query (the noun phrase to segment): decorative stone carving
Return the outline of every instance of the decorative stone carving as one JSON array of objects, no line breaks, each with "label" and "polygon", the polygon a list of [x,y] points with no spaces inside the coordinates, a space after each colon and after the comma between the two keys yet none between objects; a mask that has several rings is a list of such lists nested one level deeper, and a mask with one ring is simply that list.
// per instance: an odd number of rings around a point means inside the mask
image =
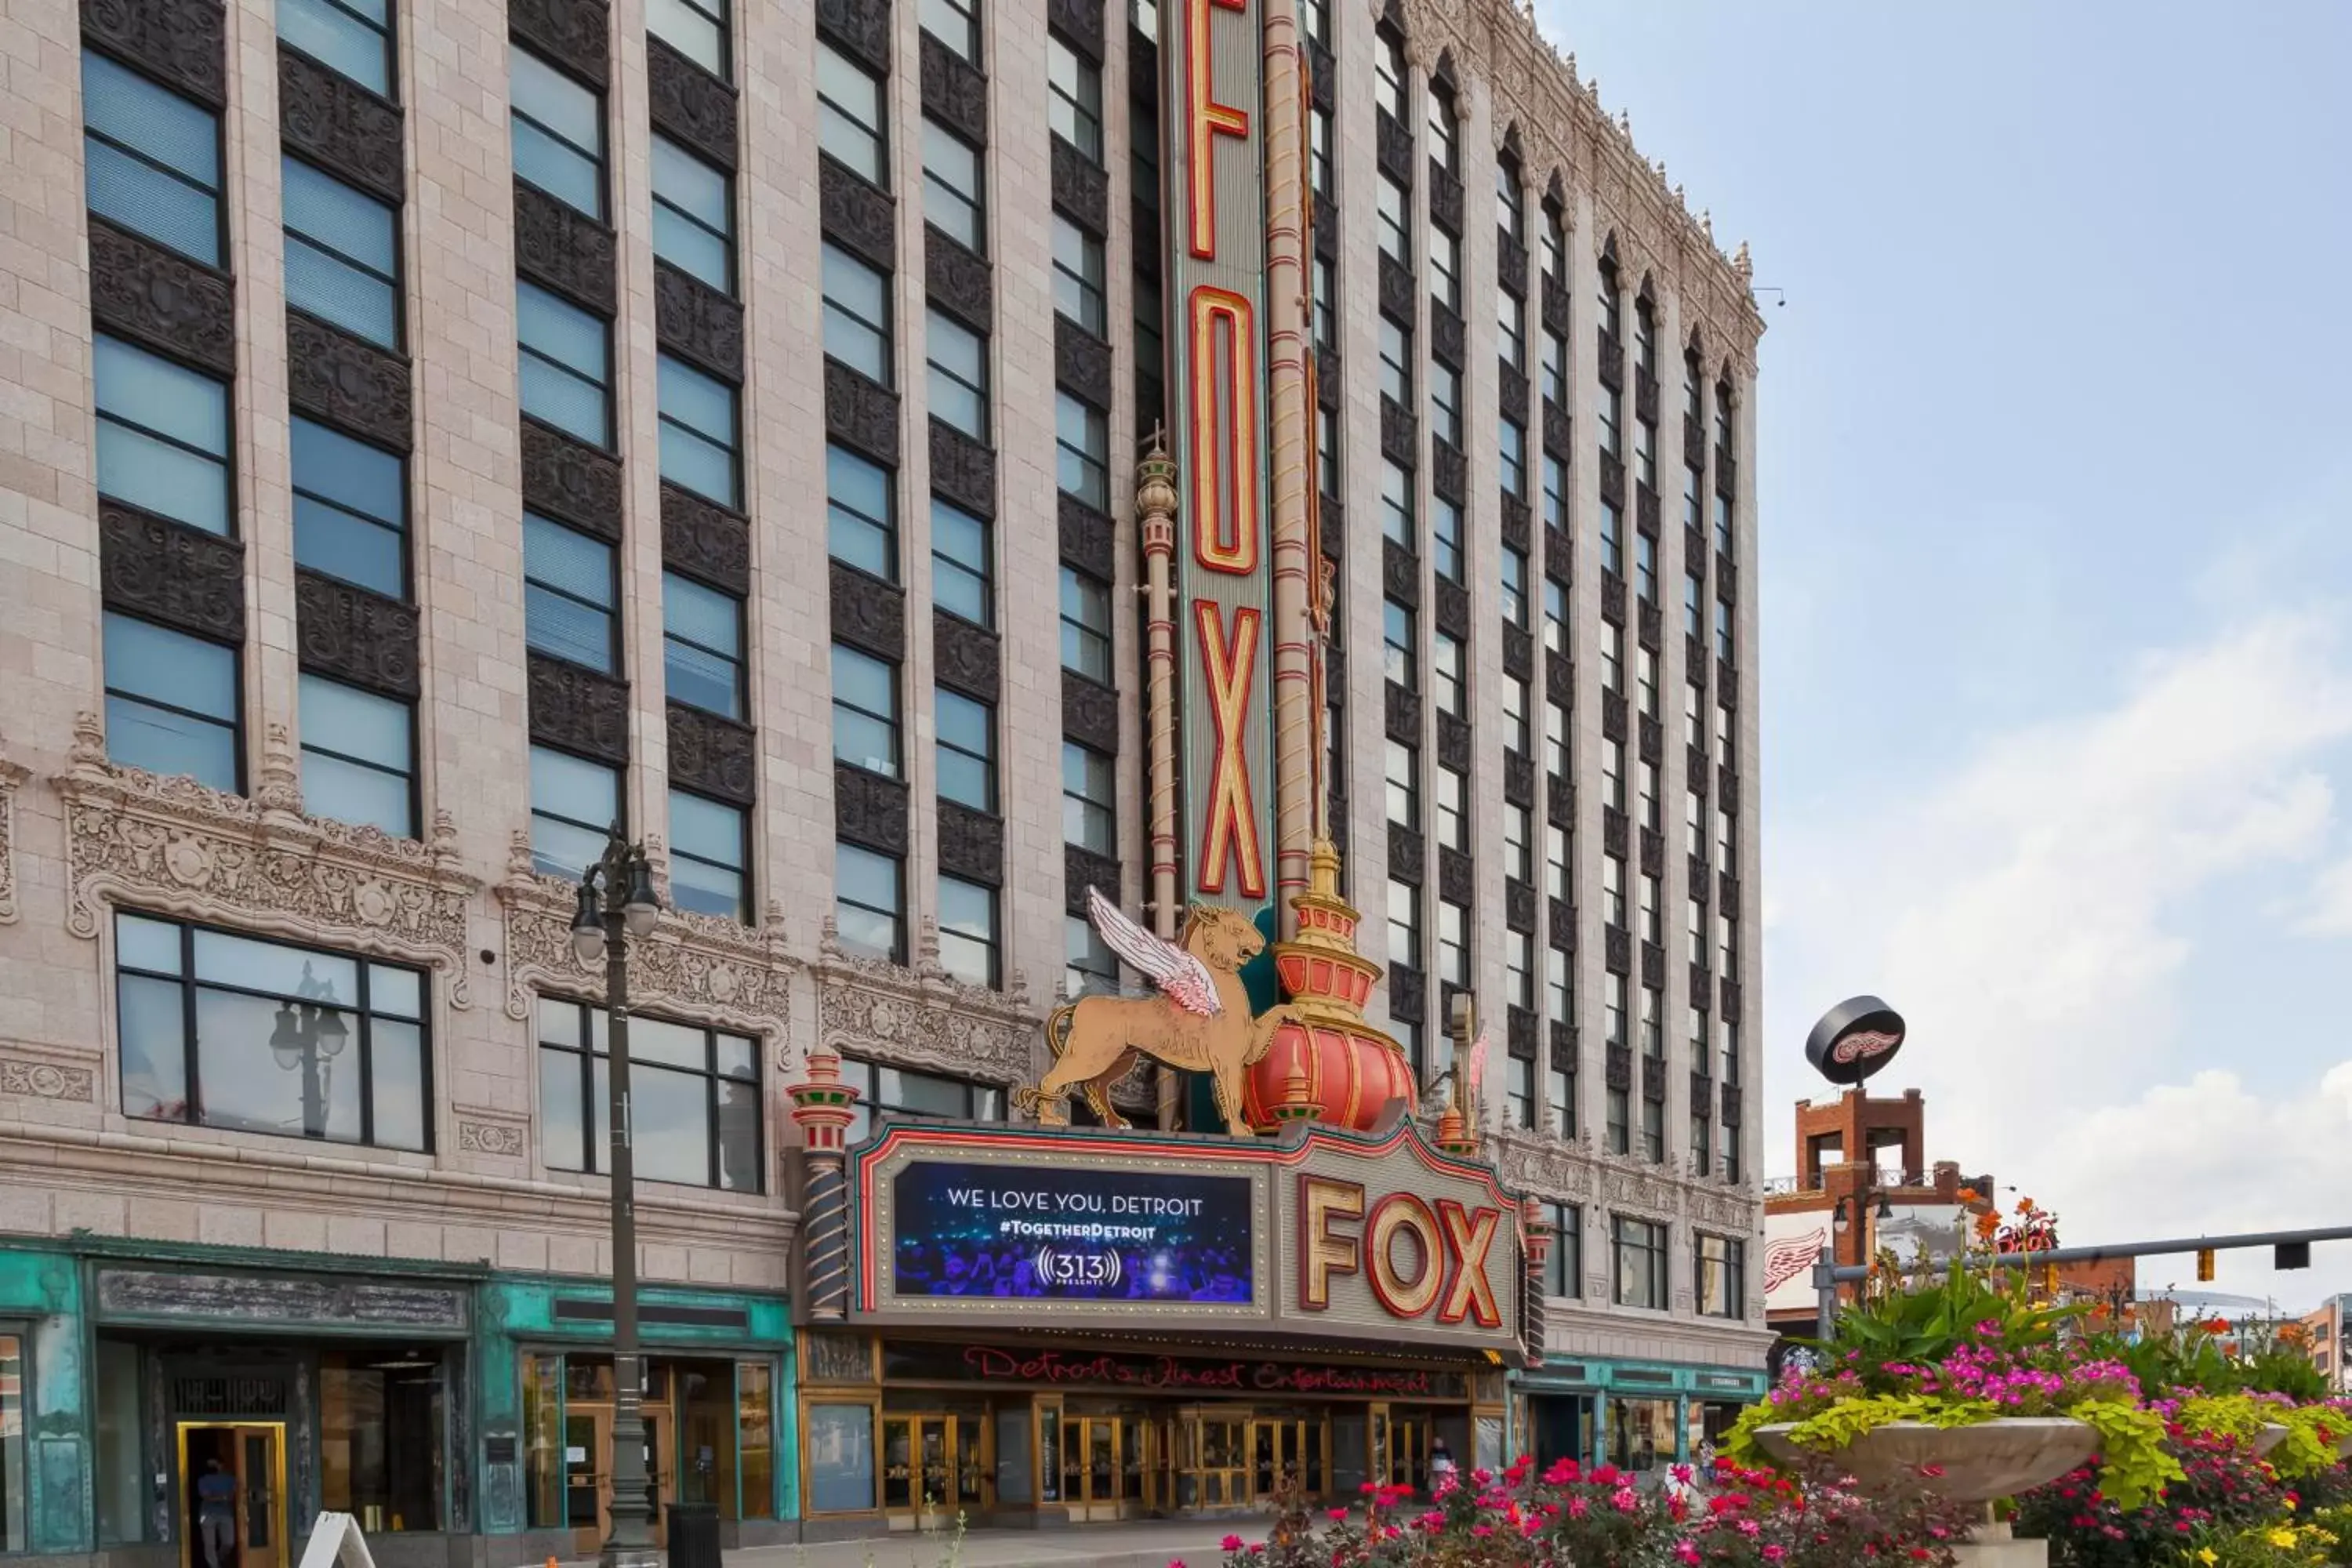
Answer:
[{"label": "decorative stone carving", "polygon": [[1531,1010],[1515,1004],[1507,1005],[1507,1048],[1508,1055],[1517,1059],[1533,1061],[1537,1058],[1538,1047],[1539,1019]]},{"label": "decorative stone carving", "polygon": [[1742,1123],[1742,1106],[1738,1085],[1727,1081],[1720,1086],[1720,1119],[1727,1128],[1737,1127]]},{"label": "decorative stone carving", "polygon": [[945,873],[989,886],[1001,886],[1003,880],[1004,824],[1002,817],[972,809],[955,801],[942,799],[938,802],[939,858],[941,869]]},{"label": "decorative stone carving", "polygon": [[629,756],[629,706],[627,683],[562,659],[533,652],[528,656],[528,679],[530,738],[538,742],[613,763],[625,765]]},{"label": "decorative stone carving", "polygon": [[1555,1069],[1573,1073],[1577,1070],[1579,1057],[1579,1039],[1577,1028],[1570,1024],[1556,1020],[1549,1023],[1549,1064]]},{"label": "decorative stone carving", "polygon": [[820,226],[824,237],[840,244],[884,271],[896,270],[896,216],[894,200],[889,195],[826,155],[819,158]]},{"label": "decorative stone carving", "polygon": [[1417,887],[1423,885],[1426,872],[1425,841],[1422,834],[1392,820],[1386,825],[1389,873],[1392,879]]},{"label": "decorative stone carving", "polygon": [[1621,627],[1625,625],[1627,596],[1625,579],[1604,566],[1601,574],[1600,597],[1602,616],[1610,624]]},{"label": "decorative stone carving", "polygon": [[1381,443],[1383,455],[1407,468],[1418,466],[1419,424],[1417,416],[1383,393],[1381,399]]},{"label": "decorative stone carving", "polygon": [[1524,426],[1528,418],[1529,402],[1529,384],[1524,372],[1509,363],[1498,362],[1497,405],[1505,415]]},{"label": "decorative stone carving", "polygon": [[67,809],[68,931],[92,940],[104,929],[108,906],[117,903],[306,941],[326,941],[372,955],[428,964],[441,971],[453,1006],[467,1006],[468,900],[479,884],[461,871],[455,828],[446,812],[436,814],[430,842],[392,837],[376,828],[301,816],[291,747],[282,725],[269,725],[262,784],[250,798],[212,790],[184,777],[167,778],[107,762],[103,730],[96,714],[82,713],[76,721],[68,770],[54,780]]},{"label": "decorative stone carving", "polygon": [[739,596],[750,592],[749,527],[746,518],[666,481],[661,488],[661,532],[663,564]]},{"label": "decorative stone carving", "polygon": [[207,638],[231,644],[242,643],[245,628],[243,544],[102,498],[99,504],[103,600],[109,605]]},{"label": "decorative stone carving", "polygon": [[620,460],[553,428],[525,416],[520,425],[521,479],[524,506],[615,541],[621,536],[622,478]]},{"label": "decorative stone carving", "polygon": [[743,311],[740,303],[668,262],[656,259],[655,272],[655,299],[657,339],[661,346],[725,379],[740,384],[743,377]]},{"label": "decorative stone carving", "polygon": [[1467,722],[1451,714],[1441,712],[1437,715],[1436,734],[1438,759],[1442,766],[1466,775],[1472,769],[1473,743],[1471,727]]},{"label": "decorative stone carving", "polygon": [[1111,405],[1113,368],[1111,346],[1058,313],[1055,317],[1055,374],[1057,384],[1097,408],[1108,410]]},{"label": "decorative stone carving", "polygon": [[1068,738],[1105,754],[1116,754],[1119,749],[1120,729],[1117,691],[1066,668],[1061,672],[1063,733]]},{"label": "decorative stone carving", "polygon": [[1314,108],[1325,113],[1333,113],[1336,104],[1336,60],[1328,47],[1318,39],[1307,37],[1304,40],[1309,69],[1310,91]]},{"label": "decorative stone carving", "polygon": [[1564,900],[1550,897],[1546,901],[1549,937],[1548,945],[1565,952],[1576,952],[1576,912],[1574,907]]},{"label": "decorative stone carving", "polygon": [[886,854],[903,857],[908,848],[908,792],[905,783],[837,762],[835,766],[836,830],[843,837]]},{"label": "decorative stone carving", "polygon": [[1318,498],[1321,521],[1319,534],[1323,556],[1336,563],[1345,561],[1346,552],[1347,516],[1345,507],[1338,499],[1326,495]]},{"label": "decorative stone carving", "polygon": [[1537,896],[1533,886],[1511,877],[1505,883],[1507,926],[1515,931],[1532,933],[1536,929]]},{"label": "decorative stone carving", "polygon": [[1500,531],[1503,542],[1510,547],[1523,551],[1529,549],[1532,540],[1532,513],[1528,503],[1518,495],[1507,491],[1499,491]]},{"label": "decorative stone carving", "polygon": [[1542,420],[1542,442],[1547,452],[1565,462],[1571,458],[1573,450],[1572,421],[1569,412],[1555,400],[1548,397],[1544,400]]},{"label": "decorative stone carving", "polygon": [[755,730],[747,725],[674,700],[666,703],[669,775],[673,783],[690,790],[747,805],[755,802],[760,761]]},{"label": "decorative stone carving", "polygon": [[287,309],[289,399],[294,408],[377,444],[405,454],[412,447],[413,431],[410,366],[405,360],[299,310]]},{"label": "decorative stone carving", "polygon": [[937,969],[935,954],[922,968],[911,969],[848,954],[842,950],[827,919],[826,952],[817,966],[818,1030],[825,1047],[861,1058],[1011,1086],[1028,1076],[1042,1019],[1033,1016],[1019,972],[1005,993],[961,984]]},{"label": "decorative stone carving", "polygon": [[1052,137],[1051,142],[1051,187],[1054,206],[1097,237],[1107,236],[1108,174],[1059,137]]},{"label": "decorative stone carving", "polygon": [[89,276],[92,316],[99,325],[190,363],[232,376],[236,369],[234,286],[230,279],[92,216],[89,219]]},{"label": "decorative stone carving", "polygon": [[1710,793],[1709,767],[1706,754],[1701,747],[1685,743],[1685,776],[1687,788],[1704,800]]},{"label": "decorative stone carving", "polygon": [[1385,681],[1383,685],[1384,700],[1384,731],[1389,738],[1401,743],[1417,747],[1421,742],[1421,700],[1419,695],[1403,688],[1393,681]]},{"label": "decorative stone carving", "polygon": [[1604,965],[1611,973],[1622,975],[1630,975],[1632,969],[1632,945],[1630,932],[1621,925],[1604,925]]},{"label": "decorative stone carving", "polygon": [[43,1059],[29,1059],[11,1054],[0,1057],[0,1095],[89,1104],[95,1100],[98,1073],[94,1067],[73,1065]]},{"label": "decorative stone carving", "polygon": [[827,359],[824,364],[825,410],[828,433],[887,466],[896,467],[900,458],[899,405],[898,395],[838,361]]},{"label": "decorative stone carving", "polygon": [[1664,984],[1664,954],[1663,945],[1644,941],[1641,945],[1643,984],[1652,990],[1662,990]]},{"label": "decorative stone carving", "polygon": [[1703,582],[1707,571],[1707,551],[1705,537],[1698,528],[1686,523],[1684,530],[1684,561],[1686,573]]},{"label": "decorative stone carving", "polygon": [[1690,900],[1704,908],[1711,902],[1714,879],[1705,860],[1696,854],[1688,854],[1685,858],[1686,885]]},{"label": "decorative stone carving", "polygon": [[226,104],[226,9],[215,0],[81,0],[80,26],[87,41],[214,107]]},{"label": "decorative stone carving", "polygon": [[1506,799],[1514,805],[1531,808],[1534,803],[1534,765],[1531,759],[1513,751],[1505,754],[1504,791]]},{"label": "decorative stone carving", "polygon": [[831,626],[834,637],[894,663],[905,658],[904,594],[899,588],[838,561],[829,562]]},{"label": "decorative stone carving", "polygon": [[985,147],[988,138],[988,79],[972,65],[953,52],[927,30],[919,36],[919,91],[924,112],[975,146]]},{"label": "decorative stone carving", "polygon": [[332,675],[341,680],[410,700],[419,695],[419,616],[415,607],[298,566],[296,573],[297,644],[302,668]]},{"label": "decorative stone carving", "polygon": [[1105,47],[1104,0],[1047,0],[1047,18],[1049,26],[1079,52],[1097,63],[1101,63]]},{"label": "decorative stone carving", "polygon": [[1654,426],[1659,422],[1659,386],[1656,378],[1649,372],[1637,364],[1635,368],[1635,386],[1634,407],[1636,419]]},{"label": "decorative stone carving", "polygon": [[1432,436],[1432,489],[1440,497],[1463,505],[1468,500],[1466,455],[1441,437]]},{"label": "decorative stone carving", "polygon": [[1661,521],[1659,496],[1645,484],[1635,484],[1635,519],[1637,530],[1654,541],[1660,537]]},{"label": "decorative stone carving", "polygon": [[1598,355],[1598,374],[1602,384],[1613,391],[1622,391],[1623,387],[1623,342],[1617,334],[1604,328],[1595,332]]},{"label": "decorative stone carving", "polygon": [[400,108],[281,42],[278,49],[280,132],[289,149],[397,205],[405,200],[404,118]]},{"label": "decorative stone carving", "polygon": [[891,13],[889,0],[817,0],[815,7],[818,32],[858,58],[876,72],[887,77],[891,68],[890,49]]},{"label": "decorative stone carving", "polygon": [[1462,316],[1449,306],[1433,299],[1430,304],[1430,344],[1432,356],[1457,373],[1465,367],[1465,326]]},{"label": "decorative stone carving", "polygon": [[1738,775],[1728,763],[1718,763],[1717,784],[1720,809],[1736,817],[1739,810],[1738,789]]},{"label": "decorative stone carving", "polygon": [[730,172],[737,167],[739,137],[737,92],[731,87],[651,33],[647,34],[649,110],[652,123],[659,130]]},{"label": "decorative stone carving", "polygon": [[601,89],[608,81],[609,10],[604,0],[509,0],[508,21],[511,32]]},{"label": "decorative stone carving", "polygon": [[[780,1039],[788,1030],[791,981],[797,966],[785,952],[782,909],[772,901],[760,925],[672,910],[663,912],[649,937],[631,939],[628,986],[632,1006],[687,1020]],[[504,922],[508,1016],[519,1020],[534,1016],[534,996],[544,989],[600,1003],[604,995],[604,964],[583,965],[572,952],[570,926],[577,898],[572,882],[534,874],[528,833],[513,834],[507,876],[496,889]]]},{"label": "decorative stone carving", "polygon": [[[1318,192],[1313,198],[1312,214],[1315,249],[1318,258],[1336,263],[1339,259],[1339,220],[1338,205],[1327,195]],[[1327,93],[1328,89],[1318,80],[1317,87]]]},{"label": "decorative stone carving", "polygon": [[1415,320],[1417,291],[1411,271],[1383,251],[1379,254],[1376,268],[1378,306],[1381,313],[1395,321],[1409,328]]},{"label": "decorative stone carving", "polygon": [[1658,718],[1644,713],[1638,716],[1637,731],[1637,751],[1641,759],[1656,766],[1663,766],[1663,723]]},{"label": "decorative stone carving", "polygon": [[1468,591],[1463,584],[1446,577],[1440,576],[1433,579],[1433,617],[1438,627],[1451,635],[1466,639],[1470,635],[1470,610]]},{"label": "decorative stone carving", "polygon": [[1717,895],[1721,904],[1727,910],[1737,911],[1739,907],[1740,886],[1739,879],[1727,868],[1717,873]]},{"label": "decorative stone carving", "polygon": [[1420,601],[1420,569],[1418,558],[1398,542],[1384,535],[1382,541],[1382,590],[1384,595],[1409,607],[1418,607]]},{"label": "decorative stone carving", "polygon": [[518,269],[530,279],[604,316],[613,316],[616,308],[616,240],[612,228],[519,179],[514,184],[515,254]]},{"label": "decorative stone carving", "polygon": [[1622,859],[1630,854],[1630,822],[1624,812],[1612,805],[1603,808],[1603,851]]},{"label": "decorative stone carving", "polygon": [[1628,739],[1629,710],[1623,691],[1605,691],[1601,695],[1602,732],[1606,739],[1622,743]]},{"label": "decorative stone carving", "polygon": [[1686,418],[1683,426],[1685,467],[1694,468],[1704,469],[1706,464],[1707,447],[1706,426],[1699,420]]},{"label": "decorative stone carving", "polygon": [[1467,855],[1450,847],[1441,847],[1439,852],[1439,886],[1441,897],[1454,903],[1467,906],[1475,900],[1475,867]]},{"label": "decorative stone carving", "polygon": [[931,489],[981,517],[994,518],[997,509],[995,453],[961,430],[934,416],[929,420],[929,463]]},{"label": "decorative stone carving", "polygon": [[1065,844],[1064,860],[1066,910],[1070,913],[1083,915],[1087,911],[1087,891],[1091,888],[1099,889],[1106,898],[1117,902],[1120,899],[1121,868],[1117,861],[1076,845]]},{"label": "decorative stone carving", "polygon": [[1549,700],[1565,707],[1573,706],[1574,686],[1574,670],[1571,657],[1563,649],[1547,650],[1545,660],[1545,692]]},{"label": "decorative stone carving", "polygon": [[1594,1192],[1594,1173],[1588,1151],[1519,1129],[1497,1129],[1490,1134],[1504,1182],[1512,1191],[1528,1193],[1551,1201],[1578,1203],[1591,1200]]},{"label": "decorative stone carving", "polygon": [[1727,604],[1736,605],[1738,601],[1738,579],[1736,564],[1719,552],[1715,556],[1718,597]]},{"label": "decorative stone carving", "polygon": [[933,613],[932,662],[934,674],[940,684],[994,705],[1001,699],[1000,647],[996,634],[935,605]]},{"label": "decorative stone carving", "polygon": [[1315,360],[1318,403],[1319,406],[1337,412],[1341,407],[1344,398],[1343,363],[1339,350],[1335,345],[1317,347]]},{"label": "decorative stone carving", "polygon": [[[1706,689],[1709,662],[1701,638],[1686,633],[1685,637],[1685,673],[1689,683],[1703,691]],[[1704,793],[1705,787],[1703,783],[1697,786]]]},{"label": "decorative stone carving", "polygon": [[1549,820],[1563,824],[1574,823],[1576,816],[1576,793],[1573,779],[1565,773],[1547,773],[1547,814]]},{"label": "decorative stone carving", "polygon": [[1718,445],[1714,448],[1715,458],[1714,467],[1717,493],[1724,498],[1736,500],[1738,493],[1738,466],[1736,461],[1722,446]]},{"label": "decorative stone carving", "polygon": [[1429,160],[1430,204],[1431,221],[1458,237],[1464,231],[1464,187],[1462,180],[1433,157]]},{"label": "decorative stone carving", "polygon": [[1412,1023],[1423,1023],[1426,1016],[1425,977],[1420,969],[1411,964],[1391,962],[1385,974],[1390,993],[1390,1013],[1391,1017]]},{"label": "decorative stone carving", "polygon": [[1114,578],[1114,544],[1111,521],[1107,515],[1066,492],[1057,492],[1057,542],[1060,561],[1090,575],[1108,585]]},{"label": "decorative stone carving", "polygon": [[1743,999],[1740,983],[1726,975],[1719,983],[1719,1009],[1721,1016],[1727,1022],[1736,1026],[1743,1022],[1741,1003]]},{"label": "decorative stone carving", "polygon": [[1686,980],[1694,1005],[1703,1009],[1714,994],[1714,982],[1702,955],[1694,957],[1687,965]]},{"label": "decorative stone carving", "polygon": [[[925,279],[928,298],[983,335],[992,331],[992,271],[990,263],[934,226],[927,226],[925,235]],[[1067,319],[1055,315],[1057,338]]]},{"label": "decorative stone carving", "polygon": [[1599,454],[1601,466],[1600,483],[1601,498],[1606,502],[1622,510],[1625,500],[1625,470],[1622,459],[1604,451]]},{"label": "decorative stone carving", "polygon": [[1413,183],[1412,137],[1409,129],[1399,121],[1383,107],[1376,110],[1377,156],[1380,169],[1400,184],[1409,188]]},{"label": "decorative stone carving", "polygon": [[1719,657],[1716,661],[1717,700],[1720,706],[1736,709],[1738,705],[1739,687],[1736,670],[1729,661]]},{"label": "decorative stone carving", "polygon": [[1543,325],[1547,331],[1563,336],[1570,332],[1570,310],[1568,289],[1564,282],[1557,277],[1548,273],[1542,278],[1540,312]]},{"label": "decorative stone carving", "polygon": [[458,1152],[517,1160],[526,1157],[527,1135],[523,1125],[504,1120],[487,1120],[496,1113],[453,1108],[457,1121]]},{"label": "decorative stone carving", "polygon": [[29,771],[22,765],[0,757],[0,924],[14,923],[18,918],[16,886],[13,857],[15,796],[29,777]]},{"label": "decorative stone carving", "polygon": [[1506,674],[1522,680],[1532,680],[1534,661],[1534,641],[1532,634],[1525,628],[1507,622],[1503,628],[1503,667]]},{"label": "decorative stone carving", "polygon": [[1574,581],[1574,543],[1571,536],[1564,530],[1547,525],[1544,531],[1544,569],[1547,574],[1565,583]]},{"label": "decorative stone carving", "polygon": [[1619,1042],[1609,1042],[1605,1047],[1605,1081],[1607,1089],[1629,1093],[1633,1087],[1632,1054],[1629,1046]]}]

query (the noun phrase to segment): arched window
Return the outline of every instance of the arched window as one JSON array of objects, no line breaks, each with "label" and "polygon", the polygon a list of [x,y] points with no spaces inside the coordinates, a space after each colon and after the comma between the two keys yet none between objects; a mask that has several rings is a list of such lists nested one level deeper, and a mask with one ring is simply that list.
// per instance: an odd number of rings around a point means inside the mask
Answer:
[{"label": "arched window", "polygon": [[1523,245],[1525,238],[1524,193],[1522,188],[1520,166],[1517,158],[1507,151],[1498,155],[1496,166],[1496,207],[1498,230],[1507,238]]},{"label": "arched window", "polygon": [[1458,121],[1452,92],[1445,85],[1433,78],[1427,89],[1427,123],[1429,141],[1429,155],[1433,163],[1449,174],[1458,175]]},{"label": "arched window", "polygon": [[1408,75],[1401,38],[1387,27],[1381,27],[1375,35],[1376,105],[1390,114],[1401,126],[1409,128],[1410,119],[1407,109],[1406,85]]}]

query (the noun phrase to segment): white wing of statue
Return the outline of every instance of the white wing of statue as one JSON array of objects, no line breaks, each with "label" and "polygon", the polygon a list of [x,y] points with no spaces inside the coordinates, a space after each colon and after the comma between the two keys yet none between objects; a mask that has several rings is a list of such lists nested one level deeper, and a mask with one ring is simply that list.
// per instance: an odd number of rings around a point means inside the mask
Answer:
[{"label": "white wing of statue", "polygon": [[1176,1005],[1202,1017],[1214,1017],[1223,1011],[1210,972],[1199,959],[1147,931],[1123,914],[1094,887],[1088,887],[1088,906],[1091,921],[1108,943],[1133,968],[1149,977]]}]

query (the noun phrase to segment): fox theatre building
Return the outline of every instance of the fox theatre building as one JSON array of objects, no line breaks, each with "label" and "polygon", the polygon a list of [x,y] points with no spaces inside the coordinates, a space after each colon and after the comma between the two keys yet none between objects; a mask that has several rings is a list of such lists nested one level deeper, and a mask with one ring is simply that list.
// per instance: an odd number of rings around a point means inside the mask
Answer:
[{"label": "fox theatre building", "polygon": [[1506,1368],[1519,1363],[1528,1289],[1518,1208],[1485,1166],[1439,1152],[1402,1118],[1367,1133],[1299,1124],[1280,1137],[1250,1141],[991,1126],[893,1124],[848,1154],[847,1289],[840,1325],[813,1324],[800,1339],[802,1491],[810,1535],[940,1523],[1041,1525],[1152,1516],[1208,1516],[1265,1508],[1285,1486],[1315,1497],[1353,1497],[1365,1480],[1424,1486],[1433,1448],[1442,1443],[1465,1467],[1502,1458]]}]

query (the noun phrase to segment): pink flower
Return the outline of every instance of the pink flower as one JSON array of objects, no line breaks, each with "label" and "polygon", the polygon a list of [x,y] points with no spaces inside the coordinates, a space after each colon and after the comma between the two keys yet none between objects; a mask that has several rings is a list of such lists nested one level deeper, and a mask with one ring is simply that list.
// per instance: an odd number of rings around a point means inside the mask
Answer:
[{"label": "pink flower", "polygon": [[1638,1511],[1641,1500],[1637,1492],[1632,1486],[1622,1486],[1611,1496],[1611,1502],[1620,1512],[1629,1514]]},{"label": "pink flower", "polygon": [[1767,1544],[1761,1550],[1761,1556],[1765,1562],[1775,1563],[1782,1562],[1786,1556],[1786,1549],[1777,1544]]},{"label": "pink flower", "polygon": [[1585,1497],[1579,1495],[1570,1499],[1567,1507],[1568,1513],[1571,1519],[1580,1520],[1586,1517],[1589,1508],[1588,1500]]},{"label": "pink flower", "polygon": [[1675,1480],[1681,1484],[1687,1485],[1692,1482],[1694,1472],[1692,1467],[1686,1464],[1675,1464],[1670,1468],[1670,1473]]},{"label": "pink flower", "polygon": [[1242,1550],[1244,1544],[1241,1537],[1236,1534],[1226,1534],[1220,1542],[1222,1550],[1229,1552]]},{"label": "pink flower", "polygon": [[1327,1517],[1336,1522],[1345,1521],[1349,1516],[1349,1510],[1344,1507],[1337,1507],[1327,1510]]},{"label": "pink flower", "polygon": [[1677,1562],[1684,1564],[1698,1564],[1701,1560],[1698,1549],[1690,1541],[1685,1540],[1676,1543],[1675,1550],[1675,1556]]},{"label": "pink flower", "polygon": [[1495,1532],[1492,1526],[1484,1523],[1472,1526],[1470,1533],[1476,1538],[1487,1538],[1492,1536]]}]

